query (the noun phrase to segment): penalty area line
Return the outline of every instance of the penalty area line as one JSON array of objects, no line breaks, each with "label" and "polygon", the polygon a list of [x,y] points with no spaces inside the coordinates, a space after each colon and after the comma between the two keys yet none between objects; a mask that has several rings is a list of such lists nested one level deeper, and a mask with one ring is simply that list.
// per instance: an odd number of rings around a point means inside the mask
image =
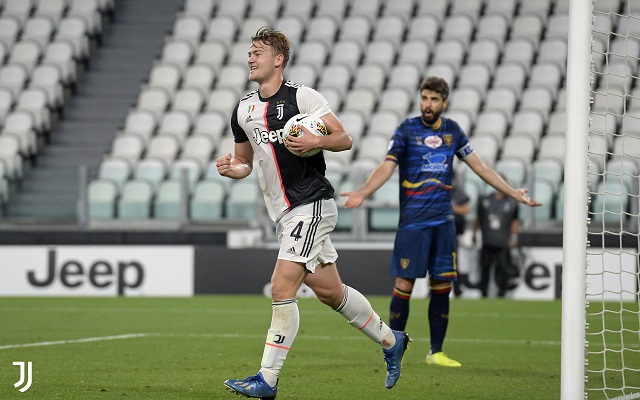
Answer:
[{"label": "penalty area line", "polygon": [[87,338],[65,340],[37,342],[33,343],[16,344],[4,345],[0,345],[0,350],[34,347],[51,346],[69,344],[85,343],[105,341],[120,340],[135,338],[146,337],[151,335],[144,333],[136,333],[134,334],[128,334],[108,336]]},{"label": "penalty area line", "polygon": [[626,395],[619,397],[612,398],[611,400],[627,400],[640,399],[640,393],[633,393],[635,394]]}]

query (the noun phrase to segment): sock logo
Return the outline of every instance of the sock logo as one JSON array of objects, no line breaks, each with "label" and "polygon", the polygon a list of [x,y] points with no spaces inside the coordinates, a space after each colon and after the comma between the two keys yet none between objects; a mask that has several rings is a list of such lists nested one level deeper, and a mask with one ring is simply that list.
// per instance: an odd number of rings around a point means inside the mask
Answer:
[{"label": "sock logo", "polygon": [[274,343],[279,344],[280,344],[284,343],[285,337],[284,335],[276,334],[274,338]]}]

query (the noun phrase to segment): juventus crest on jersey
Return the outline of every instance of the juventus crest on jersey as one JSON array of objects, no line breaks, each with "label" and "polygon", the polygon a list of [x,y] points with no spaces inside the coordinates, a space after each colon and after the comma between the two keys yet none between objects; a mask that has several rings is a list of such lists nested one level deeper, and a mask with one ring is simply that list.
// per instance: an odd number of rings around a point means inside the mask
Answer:
[{"label": "juventus crest on jersey", "polygon": [[254,165],[258,170],[258,176],[270,217],[275,221],[288,210],[302,204],[307,204],[319,199],[328,199],[334,196],[334,189],[324,176],[326,168],[322,152],[310,157],[298,157],[289,152],[284,144],[283,129],[289,118],[300,113],[309,113],[320,117],[331,112],[329,105],[322,95],[313,89],[288,81],[283,83],[277,93],[269,98],[262,98],[256,90],[243,97],[232,114],[231,125],[235,143],[250,142],[254,152]]}]

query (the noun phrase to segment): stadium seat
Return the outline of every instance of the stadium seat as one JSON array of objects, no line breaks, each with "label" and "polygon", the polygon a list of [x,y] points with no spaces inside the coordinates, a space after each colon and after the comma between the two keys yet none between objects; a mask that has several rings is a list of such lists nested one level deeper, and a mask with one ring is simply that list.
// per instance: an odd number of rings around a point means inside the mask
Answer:
[{"label": "stadium seat", "polygon": [[15,105],[15,111],[27,111],[33,116],[34,126],[36,131],[47,136],[49,135],[51,128],[51,113],[48,106],[47,93],[43,89],[37,88],[25,88],[19,95]]},{"label": "stadium seat", "polygon": [[475,120],[483,101],[480,91],[476,88],[468,86],[470,87],[460,87],[451,94],[449,98],[449,108],[452,110],[462,110],[468,112],[472,120]]},{"label": "stadium seat", "polygon": [[38,43],[40,49],[43,49],[49,42],[56,29],[54,22],[51,17],[34,15],[26,21],[22,31],[21,40],[29,39]]},{"label": "stadium seat", "polygon": [[245,62],[241,64],[228,64],[223,66],[218,72],[218,78],[215,87],[218,89],[230,88],[234,90],[239,90],[244,91],[248,86],[248,82],[247,78],[248,74],[248,68]]},{"label": "stadium seat", "polygon": [[531,87],[524,90],[522,94],[520,106],[520,110],[531,110],[538,111],[541,115],[546,123],[548,120],[553,104],[554,99],[552,91],[545,87]]},{"label": "stadium seat", "polygon": [[335,15],[341,15],[336,13],[319,14],[318,12],[321,12],[322,5],[327,4],[326,0],[325,2],[321,2],[319,8],[316,13],[316,17],[310,20],[306,27],[305,42],[312,41],[317,41],[328,47],[332,46],[337,36],[339,25]]},{"label": "stadium seat", "polygon": [[551,222],[552,220],[554,201],[554,195],[555,191],[551,183],[543,179],[534,179],[530,194],[534,199],[543,204],[540,206],[532,208],[520,203],[520,215],[525,216],[527,212],[533,211],[533,217],[535,222]]},{"label": "stadium seat", "polygon": [[541,158],[547,158],[545,157],[553,158],[559,161],[564,164],[565,152],[565,138],[562,136],[546,136],[541,139],[538,157]]},{"label": "stadium seat", "polygon": [[[468,14],[453,13],[443,22],[440,40],[446,40],[453,39],[462,42],[465,47],[467,47],[471,41],[474,31],[474,17]],[[465,4],[471,4],[474,2],[469,0],[464,0]]]},{"label": "stadium seat", "polygon": [[215,145],[224,133],[229,123],[229,118],[220,112],[216,111],[206,111],[199,114],[196,118],[193,130],[193,135],[204,135],[209,137]]},{"label": "stadium seat", "polygon": [[74,54],[77,59],[87,62],[90,57],[90,31],[85,19],[80,16],[65,16],[58,24],[57,29],[54,36],[53,35],[54,40],[63,40],[72,44]]},{"label": "stadium seat", "polygon": [[81,17],[87,21],[88,32],[93,36],[101,36],[102,32],[102,22],[99,7],[98,0],[70,0],[69,8],[67,12],[67,16],[77,16]]},{"label": "stadium seat", "polygon": [[260,198],[258,193],[259,189],[257,183],[250,180],[242,180],[231,183],[228,196],[225,203],[226,217],[230,219],[245,220],[249,220],[257,218]]},{"label": "stadium seat", "polygon": [[353,85],[351,90],[358,89],[364,89],[362,88],[373,90],[375,95],[379,95],[384,87],[386,80],[386,73],[383,67],[375,62],[371,64],[364,64],[359,67],[355,74]]},{"label": "stadium seat", "polygon": [[234,42],[238,32],[238,21],[234,18],[228,15],[223,15],[219,14],[212,18],[209,19],[204,39],[205,41],[216,40],[228,45]]},{"label": "stadium seat", "polygon": [[131,133],[139,135],[144,141],[145,145],[149,142],[150,138],[154,135],[158,125],[156,116],[153,112],[146,110],[131,109],[125,118],[124,125],[122,129],[122,133]]},{"label": "stadium seat", "polygon": [[344,64],[330,64],[321,69],[318,85],[318,91],[328,87],[336,90],[342,96],[344,96],[348,90],[352,77],[352,73],[350,67]]},{"label": "stadium seat", "polygon": [[153,113],[156,118],[160,118],[163,113],[168,109],[171,103],[171,95],[167,90],[159,87],[144,87],[139,91],[137,102],[137,109],[149,111]]},{"label": "stadium seat", "polygon": [[4,87],[0,87],[0,121],[4,121],[6,116],[13,108],[15,104],[15,100],[12,91],[8,88]]},{"label": "stadium seat", "polygon": [[20,153],[20,140],[16,135],[5,133],[0,134],[0,160],[2,160],[4,164],[6,177],[7,175],[11,181],[16,181],[22,179],[23,175],[23,159]]},{"label": "stadium seat", "polygon": [[605,175],[602,181],[598,184],[592,197],[592,220],[596,222],[602,222],[605,224],[614,224],[621,227],[624,222],[626,222],[628,216],[629,196],[629,190],[624,183],[621,176],[609,175]]},{"label": "stadium seat", "polygon": [[[237,43],[241,43],[247,50],[248,47],[248,42],[256,33],[261,27],[268,26],[272,26],[272,20],[265,15],[259,15],[253,14],[247,18],[241,19],[238,39]],[[258,3],[263,3],[261,2],[255,2]]]},{"label": "stadium seat", "polygon": [[6,49],[10,49],[13,45],[18,39],[21,31],[21,22],[15,17],[8,15],[2,15],[0,18],[0,41],[4,44]]},{"label": "stadium seat", "polygon": [[371,230],[393,231],[397,230],[400,214],[399,207],[399,196],[400,186],[398,176],[396,173],[372,195],[371,199],[376,205],[370,208],[369,217],[369,226]]},{"label": "stadium seat", "polygon": [[432,63],[445,63],[451,65],[457,73],[459,70],[464,60],[466,53],[466,47],[464,43],[457,39],[447,39],[445,40],[441,40],[435,45]]},{"label": "stadium seat", "polygon": [[345,102],[343,108],[344,111],[357,111],[363,113],[364,115],[368,115],[372,113],[375,107],[377,99],[376,95],[373,91],[363,87],[364,88],[357,88],[350,91],[346,94]]},{"label": "stadium seat", "polygon": [[201,17],[193,15],[178,15],[173,24],[171,37],[175,40],[183,40],[191,44],[194,48],[202,41],[206,28],[204,21]]},{"label": "stadium seat", "polygon": [[477,153],[481,157],[485,164],[493,167],[496,161],[499,149],[499,145],[497,140],[491,135],[473,135],[469,140],[471,146]]},{"label": "stadium seat", "polygon": [[23,64],[18,63],[16,64],[4,64],[0,70],[0,86],[11,90],[13,97],[16,98],[27,82],[29,78],[29,72]]},{"label": "stadium seat", "polygon": [[[500,50],[506,41],[510,26],[509,22],[511,18],[498,13],[494,14],[488,13],[479,18],[476,28],[475,41],[488,39],[494,41],[497,45]],[[496,0],[502,3],[506,4],[510,2],[515,2],[515,0],[509,0],[505,1],[501,0]]]},{"label": "stadium seat", "polygon": [[73,87],[77,81],[77,71],[76,62],[74,56],[74,49],[72,44],[65,40],[54,40],[46,47],[41,63],[49,63],[57,66],[60,70],[64,79],[63,83],[68,86]]},{"label": "stadium seat", "polygon": [[380,14],[382,6],[382,0],[351,0],[351,6],[348,11],[350,16],[361,15],[366,17],[374,21]]},{"label": "stadium seat", "polygon": [[414,40],[403,41],[399,53],[397,63],[412,63],[422,71],[426,66],[431,55],[431,51],[429,45],[422,40]]},{"label": "stadium seat", "polygon": [[285,79],[300,84],[310,87],[316,87],[316,82],[318,78],[317,69],[312,66],[308,64],[301,63],[290,66],[285,69]]},{"label": "stadium seat", "polygon": [[417,16],[421,16],[425,14],[431,15],[435,17],[439,23],[444,20],[448,10],[449,6],[449,0],[418,0],[417,5],[416,12]]},{"label": "stadium seat", "polygon": [[202,18],[209,19],[212,14],[216,4],[216,0],[185,0],[184,8],[182,12],[186,15],[190,15],[197,16]]},{"label": "stadium seat", "polygon": [[522,110],[514,113],[512,124],[510,130],[510,135],[527,135],[533,139],[536,146],[536,148],[539,144],[544,131],[545,122],[540,112],[533,110]]},{"label": "stadium seat", "polygon": [[485,98],[484,111],[494,111],[494,110],[502,112],[508,119],[510,121],[515,111],[518,99],[516,91],[512,88],[507,86],[491,88],[487,93]]},{"label": "stadium seat", "polygon": [[404,38],[406,27],[406,21],[402,18],[396,15],[388,15],[386,16],[379,17],[375,20],[372,38],[373,41],[380,41],[384,40],[389,41],[396,46],[400,46]]},{"label": "stadium seat", "polygon": [[183,88],[198,88],[203,91],[208,92],[213,86],[216,76],[216,72],[210,65],[202,63],[196,63],[188,66],[184,74],[181,86]]},{"label": "stadium seat", "polygon": [[517,16],[516,15],[512,21],[510,38],[513,40],[522,38],[530,40],[536,49],[536,51],[544,31],[544,23],[542,18],[540,15],[533,13],[522,13],[522,9]]},{"label": "stadium seat", "polygon": [[211,39],[201,43],[197,48],[193,63],[208,65],[218,71],[223,64],[227,55],[228,47],[225,43],[218,39]]},{"label": "stadium seat", "polygon": [[562,39],[549,39],[547,40],[543,40],[540,44],[537,61],[540,63],[545,62],[552,62],[559,66],[563,75],[565,74],[567,61],[567,41]]},{"label": "stadium seat", "polygon": [[326,44],[317,40],[312,40],[308,41],[304,41],[299,47],[294,59],[294,64],[300,64],[302,63],[310,65],[316,68],[320,68],[325,65],[329,54]]},{"label": "stadium seat", "polygon": [[251,17],[260,17],[268,19],[270,21],[275,21],[282,5],[282,0],[250,0],[250,6],[248,16]]},{"label": "stadium seat", "polygon": [[[156,195],[153,200],[154,217],[157,219],[166,220],[178,220],[183,217],[182,188],[182,182],[176,179],[161,181],[158,187]],[[186,209],[184,215],[186,218]],[[186,206],[189,203],[185,203]]]},{"label": "stadium seat", "polygon": [[24,157],[29,157],[36,156],[39,151],[35,122],[34,118],[29,111],[14,110],[9,113],[4,120],[4,124],[0,131],[3,134],[9,133],[15,135],[20,139],[21,153]]},{"label": "stadium seat", "polygon": [[331,65],[335,64],[348,66],[351,75],[355,72],[360,62],[363,52],[363,45],[353,40],[344,40],[336,42],[333,46],[332,51],[329,57],[329,64]]},{"label": "stadium seat", "polygon": [[362,113],[352,110],[346,110],[341,112],[340,112],[338,116],[341,122],[345,129],[356,143],[364,134],[366,126],[365,118]]},{"label": "stadium seat", "polygon": [[544,87],[550,90],[553,96],[557,94],[563,82],[562,70],[555,62],[541,62],[541,63],[532,64],[528,81],[528,87],[535,87],[539,86]]},{"label": "stadium seat", "polygon": [[149,74],[149,78],[148,83],[149,87],[156,87],[161,88],[172,94],[176,91],[182,78],[182,72],[178,66],[169,62],[161,62],[153,65]]},{"label": "stadium seat", "polygon": [[133,179],[125,182],[121,190],[121,194],[117,202],[118,212],[119,219],[148,219],[152,217],[152,202],[154,195],[154,188],[152,184],[145,180]]},{"label": "stadium seat", "polygon": [[387,153],[389,142],[389,137],[387,136],[368,135],[363,137],[359,144],[357,144],[357,149],[356,160],[368,159],[378,163],[382,162],[385,158]]},{"label": "stadium seat", "polygon": [[[190,125],[192,120],[201,112],[205,104],[206,99],[204,91],[197,87],[183,87],[176,92],[172,101],[171,110],[173,116],[180,115],[179,111],[183,113],[184,117],[179,117],[183,120],[188,117],[188,122],[185,121],[182,125]],[[175,122],[175,118],[173,118],[171,122]],[[180,133],[184,133],[181,130]]]},{"label": "stadium seat", "polygon": [[208,111],[216,111],[229,116],[232,114],[233,109],[238,103],[240,97],[237,91],[232,88],[227,87],[225,88],[216,88],[209,92],[206,103],[205,110]]},{"label": "stadium seat", "polygon": [[[297,16],[293,15],[286,15],[279,18],[275,24],[275,28],[280,31],[286,34],[290,40],[294,48],[298,48],[299,44],[301,43],[304,32],[304,26],[303,19]],[[302,4],[311,1],[309,0],[299,1],[294,3]]]},{"label": "stadium seat", "polygon": [[345,18],[342,22],[340,31],[338,35],[338,41],[354,41],[361,46],[366,46],[369,41],[373,27],[372,20],[362,15],[354,15]]},{"label": "stadium seat", "polygon": [[35,9],[33,13],[34,16],[39,16],[46,17],[52,21],[55,25],[61,20],[63,16],[66,11],[67,5],[66,0],[48,0],[46,1],[40,1],[36,3]]},{"label": "stadium seat", "polygon": [[401,88],[391,88],[382,92],[379,102],[378,111],[385,110],[390,110],[395,112],[402,116],[406,114],[411,108],[414,96],[418,97],[416,92],[411,93]]},{"label": "stadium seat", "polygon": [[501,158],[515,158],[523,160],[526,163],[532,163],[536,148],[533,139],[527,135],[512,135],[506,137],[503,143]]},{"label": "stadium seat", "polygon": [[213,180],[202,180],[196,183],[190,203],[190,216],[193,221],[215,221],[223,218],[224,210],[224,201],[226,190],[225,186],[221,182]]},{"label": "stadium seat", "polygon": [[492,76],[490,67],[484,63],[468,63],[463,65],[460,71],[457,85],[458,89],[470,87],[475,89],[483,93],[485,93],[491,81]]},{"label": "stadium seat", "polygon": [[114,219],[116,215],[116,202],[119,192],[117,183],[105,178],[101,178],[90,181],[87,190],[88,216],[89,220],[108,219]]},{"label": "stadium seat", "polygon": [[392,111],[386,110],[388,111],[380,111],[373,114],[368,124],[367,135],[377,135],[390,138],[396,129],[402,121],[401,117],[396,113]]},{"label": "stadium seat", "polygon": [[144,140],[140,135],[133,133],[123,133],[115,137],[112,143],[110,154],[111,157],[125,158],[134,165],[139,160],[143,153],[145,148],[145,144]]},{"label": "stadium seat", "polygon": [[176,157],[180,149],[180,140],[173,135],[169,134],[165,134],[161,135],[157,135],[151,138],[145,156],[149,158],[158,158],[164,161],[168,165],[172,164]]},{"label": "stadium seat", "polygon": [[563,179],[563,163],[554,158],[539,158],[532,163],[532,172],[534,180],[543,180],[551,184],[554,193],[558,191]]},{"label": "stadium seat", "polygon": [[[469,113],[466,111],[458,109],[450,109],[445,112],[444,116],[448,118],[453,119],[467,135],[476,135],[472,129],[473,121]],[[415,116],[420,115],[420,110],[415,108]],[[415,102],[417,103],[419,108],[419,102]]]},{"label": "stadium seat", "polygon": [[440,26],[440,22],[435,15],[423,14],[413,17],[409,23],[407,34],[407,40],[423,40],[432,50],[439,35]]},{"label": "stadium seat", "polygon": [[170,134],[179,139],[181,143],[183,142],[190,133],[192,122],[192,116],[186,111],[178,109],[174,109],[163,114],[160,120],[160,123],[157,129],[157,135]]},{"label": "stadium seat", "polygon": [[185,172],[187,181],[190,190],[194,186],[197,181],[200,180],[203,174],[203,166],[198,159],[184,157],[176,160],[171,164],[168,178],[171,180],[181,180]]},{"label": "stadium seat", "polygon": [[520,96],[523,90],[527,77],[526,69],[519,63],[510,62],[508,63],[503,63],[498,66],[494,75],[493,88],[507,87],[515,91],[516,95]]},{"label": "stadium seat", "polygon": [[420,84],[421,76],[421,72],[423,68],[419,68],[412,63],[396,63],[390,71],[387,84],[387,89],[399,88],[414,92],[418,91]]},{"label": "stadium seat", "polygon": [[534,46],[530,40],[526,38],[517,38],[507,41],[505,44],[501,61],[502,64],[511,63],[519,63],[524,69],[527,74],[535,57],[536,53]]},{"label": "stadium seat", "polygon": [[500,143],[506,135],[508,126],[508,119],[502,111],[496,110],[488,110],[482,112],[478,115],[473,133],[473,135],[486,135],[488,134],[494,136]]},{"label": "stadium seat", "polygon": [[613,90],[606,92],[607,88],[597,88],[595,92],[592,93],[593,100],[592,111],[595,113],[606,113],[609,115],[613,114],[618,115],[622,115],[624,112],[626,104],[626,98],[625,93],[619,92],[616,88],[612,88]]},{"label": "stadium seat", "polygon": [[425,72],[424,77],[431,77],[436,76],[441,78],[445,80],[448,84],[450,88],[455,87],[456,77],[457,75],[455,67],[447,63],[441,63],[433,62],[435,63],[430,63]]},{"label": "stadium seat", "polygon": [[233,135],[228,135],[223,137],[222,137],[218,144],[213,158],[216,159],[222,156],[224,156],[230,153],[233,154],[235,153],[235,144],[234,140]]},{"label": "stadium seat", "polygon": [[389,71],[395,59],[398,48],[394,43],[386,40],[379,40],[375,41],[371,41],[365,50],[363,64],[367,64],[378,63],[387,72]]},{"label": "stadium seat", "polygon": [[5,0],[3,6],[4,6],[2,12],[3,16],[10,16],[15,18],[19,21],[22,26],[25,22],[29,17],[32,11],[33,6],[32,1],[16,0]]},{"label": "stadium seat", "polygon": [[348,0],[325,0],[327,1],[317,2],[316,5],[316,9],[315,13],[316,17],[321,16],[330,16],[335,17],[341,19],[345,17],[347,9],[349,5]]},{"label": "stadium seat", "polygon": [[161,181],[165,180],[167,176],[168,165],[165,161],[157,158],[143,158],[135,166],[133,173],[133,179],[146,181],[151,183],[154,189],[155,190]]},{"label": "stadium seat", "polygon": [[248,0],[218,0],[217,4],[216,13],[217,16],[227,16],[232,18],[238,21],[242,20],[246,14],[249,6]]},{"label": "stadium seat", "polygon": [[528,174],[527,167],[523,161],[519,159],[509,158],[502,158],[496,162],[496,166],[495,168],[497,172],[505,176],[507,181],[514,187],[521,187],[525,186]]},{"label": "stadium seat", "polygon": [[556,13],[549,15],[546,24],[546,29],[544,35],[545,39],[561,39],[568,40],[569,21],[569,17],[568,13],[560,13],[556,12]]},{"label": "stadium seat", "polygon": [[180,154],[180,159],[185,158],[194,159],[198,161],[202,169],[209,161],[213,153],[215,147],[215,143],[210,136],[203,134],[194,134],[186,138]]},{"label": "stadium seat", "polygon": [[547,130],[547,135],[564,135],[566,131],[567,123],[567,116],[565,110],[559,110],[553,112],[550,116],[548,125]]},{"label": "stadium seat", "polygon": [[130,178],[132,174],[132,166],[128,160],[120,158],[105,158],[100,162],[98,172],[97,179],[106,179],[116,183],[117,187],[120,188],[124,182]]},{"label": "stadium seat", "polygon": [[501,52],[497,42],[493,39],[486,38],[488,39],[480,39],[472,42],[468,50],[467,60],[467,64],[474,64],[481,63],[487,66],[491,74],[495,71]]}]

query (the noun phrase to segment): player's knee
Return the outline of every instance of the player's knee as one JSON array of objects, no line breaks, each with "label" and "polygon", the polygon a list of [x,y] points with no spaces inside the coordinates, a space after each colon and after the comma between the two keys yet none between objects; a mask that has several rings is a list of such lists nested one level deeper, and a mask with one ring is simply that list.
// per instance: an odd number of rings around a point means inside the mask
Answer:
[{"label": "player's knee", "polygon": [[431,280],[429,284],[430,293],[434,294],[438,294],[447,295],[451,292],[452,288],[452,282],[448,281],[439,281]]}]

